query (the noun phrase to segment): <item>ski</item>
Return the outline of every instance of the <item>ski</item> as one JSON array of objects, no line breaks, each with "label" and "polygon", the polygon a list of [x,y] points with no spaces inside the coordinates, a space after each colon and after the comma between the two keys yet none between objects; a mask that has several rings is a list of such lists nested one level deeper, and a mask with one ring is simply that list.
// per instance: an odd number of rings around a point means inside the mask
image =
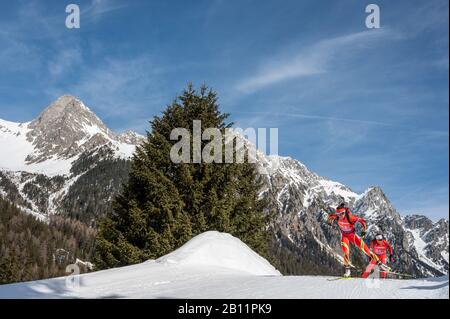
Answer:
[{"label": "ski", "polygon": [[338,277],[334,278],[330,278],[326,280],[328,281],[334,281],[341,280],[356,279],[353,277]]},{"label": "ski", "polygon": [[352,264],[347,265],[351,267],[350,268],[357,270],[359,270],[361,269],[357,267]]},{"label": "ski", "polygon": [[388,274],[400,276],[412,278],[414,278],[414,276],[407,274],[400,273],[391,271],[384,271]]},{"label": "ski", "polygon": [[394,271],[393,272],[391,268],[383,264],[379,266],[381,271],[384,272],[386,272],[388,274],[407,277],[413,278],[414,276],[408,274],[400,273]]},{"label": "ski", "polygon": [[[358,277],[337,277],[335,278],[328,278],[327,281],[331,281],[346,280],[360,278]],[[400,276],[411,278],[414,278],[414,276],[408,274],[404,274],[395,272],[385,272],[388,274]]]}]

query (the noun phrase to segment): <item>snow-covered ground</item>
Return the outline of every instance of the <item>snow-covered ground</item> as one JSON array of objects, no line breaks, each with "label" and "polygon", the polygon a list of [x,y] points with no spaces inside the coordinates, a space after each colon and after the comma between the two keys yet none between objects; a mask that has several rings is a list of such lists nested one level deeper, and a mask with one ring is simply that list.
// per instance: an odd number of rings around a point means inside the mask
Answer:
[{"label": "snow-covered ground", "polygon": [[0,119],[0,147],[2,151],[0,158],[0,170],[21,171],[25,171],[35,173],[45,173],[51,176],[67,174],[70,170],[72,160],[59,160],[53,159],[41,163],[27,164],[25,158],[34,152],[34,148],[31,142],[27,140],[27,133],[30,131],[28,127],[29,123],[17,123],[6,121]]},{"label": "snow-covered ground", "polygon": [[312,276],[283,276],[265,260],[236,238],[228,234],[213,232],[206,232],[194,238],[176,251],[157,260],[152,260],[136,265],[74,276],[24,283],[0,286],[0,298],[253,298],[407,298],[449,298],[449,290],[448,277],[419,280],[367,280],[359,279],[328,281],[332,277]]}]

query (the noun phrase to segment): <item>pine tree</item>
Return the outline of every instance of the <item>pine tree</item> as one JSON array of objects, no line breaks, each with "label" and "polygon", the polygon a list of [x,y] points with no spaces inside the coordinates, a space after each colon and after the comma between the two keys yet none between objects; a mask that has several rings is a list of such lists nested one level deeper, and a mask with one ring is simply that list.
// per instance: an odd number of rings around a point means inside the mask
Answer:
[{"label": "pine tree", "polygon": [[[75,262],[76,257],[85,260],[91,260],[93,252],[93,245],[96,231],[80,222],[68,218],[64,216],[54,215],[49,218],[49,224],[38,220],[30,214],[23,212],[11,203],[0,196],[0,284],[41,279],[65,275],[65,265]],[[66,251],[71,257],[60,262],[53,259],[58,250]],[[79,251],[79,247],[83,247],[84,252]]]},{"label": "pine tree", "polygon": [[[200,120],[202,128],[218,128],[225,136],[225,130],[231,127],[233,123],[225,123],[228,115],[220,112],[216,93],[204,86],[197,91],[189,84],[185,91],[166,108],[161,117],[156,117],[150,122],[151,129],[144,144],[138,147],[132,160],[129,178],[120,195],[115,198],[112,211],[100,222],[96,248],[96,268],[106,268],[126,265],[143,261],[150,258],[157,258],[174,250],[199,233],[210,230],[226,232],[238,237],[263,256],[267,256],[267,248],[268,236],[266,228],[268,221],[264,214],[265,202],[258,199],[257,191],[260,187],[255,164],[249,163],[173,163],[170,157],[170,150],[176,142],[170,139],[171,131],[175,128],[185,128],[191,133],[191,160],[193,157],[192,136],[194,120]],[[210,141],[202,141],[202,149]],[[222,137],[222,151],[226,148]]]}]

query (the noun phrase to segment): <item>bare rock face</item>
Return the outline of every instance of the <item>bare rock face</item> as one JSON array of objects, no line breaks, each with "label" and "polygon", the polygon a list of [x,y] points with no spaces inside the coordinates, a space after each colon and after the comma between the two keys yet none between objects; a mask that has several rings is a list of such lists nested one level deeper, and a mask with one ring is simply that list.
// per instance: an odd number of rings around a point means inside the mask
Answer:
[{"label": "bare rock face", "polygon": [[433,222],[429,219],[427,217],[419,215],[411,215],[406,217],[404,221],[406,226],[410,229],[420,229],[426,231],[430,230],[433,226]]},{"label": "bare rock face", "polygon": [[94,113],[89,110],[81,101],[71,95],[66,95],[61,97],[47,108],[34,120],[27,126],[30,130],[27,135],[28,141],[32,142],[36,150],[25,159],[30,163],[35,163],[44,161],[53,158],[70,158],[76,155],[112,141],[116,140],[115,136]]},{"label": "bare rock face", "polygon": [[[353,211],[357,214],[365,218],[368,223],[368,233],[372,238],[379,232],[383,234],[387,237],[391,237],[394,241],[393,234],[398,235],[398,233],[403,227],[402,219],[400,215],[393,206],[380,187],[370,187],[356,202]],[[399,235],[395,239],[399,240]]]},{"label": "bare rock face", "polygon": [[408,240],[408,244],[414,249],[418,256],[424,263],[426,268],[432,267],[440,269],[442,273],[448,273],[448,269],[449,265],[448,261],[449,253],[449,224],[448,220],[442,219],[435,223],[427,217],[420,215],[412,215],[404,217],[404,221],[405,227],[409,233]]},{"label": "bare rock face", "polygon": [[427,257],[436,263],[444,268],[448,268],[449,236],[449,224],[448,220],[442,219],[437,222],[438,223],[433,224],[433,228],[431,229],[422,236],[423,240],[427,243]]},{"label": "bare rock face", "polygon": [[117,138],[120,142],[128,144],[137,145],[138,145],[144,140],[143,136],[140,135],[133,131],[127,131],[117,136]]}]

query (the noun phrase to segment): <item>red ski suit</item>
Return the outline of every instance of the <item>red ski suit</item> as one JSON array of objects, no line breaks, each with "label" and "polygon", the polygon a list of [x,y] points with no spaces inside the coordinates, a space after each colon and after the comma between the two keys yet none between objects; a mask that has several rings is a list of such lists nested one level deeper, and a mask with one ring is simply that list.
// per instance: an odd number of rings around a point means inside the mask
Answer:
[{"label": "red ski suit", "polygon": [[365,253],[369,258],[378,260],[378,258],[373,254],[371,252],[368,247],[365,243],[355,232],[355,225],[357,222],[361,224],[365,233],[366,229],[366,223],[364,219],[356,216],[352,214],[348,208],[337,209],[337,213],[329,215],[328,219],[328,223],[331,224],[336,218],[341,232],[341,247],[344,254],[344,265],[346,266],[350,265],[350,243],[352,243]]},{"label": "red ski suit", "polygon": [[[370,247],[374,254],[378,255],[377,256],[383,264],[386,264],[387,260],[386,250],[388,250],[390,255],[394,254],[393,253],[393,250],[391,245],[385,240],[378,241],[377,239],[371,241]],[[362,276],[362,278],[367,278],[373,269],[376,265],[376,261],[375,263],[372,259]],[[388,274],[384,271],[380,271],[380,277],[382,278],[386,278]]]}]

